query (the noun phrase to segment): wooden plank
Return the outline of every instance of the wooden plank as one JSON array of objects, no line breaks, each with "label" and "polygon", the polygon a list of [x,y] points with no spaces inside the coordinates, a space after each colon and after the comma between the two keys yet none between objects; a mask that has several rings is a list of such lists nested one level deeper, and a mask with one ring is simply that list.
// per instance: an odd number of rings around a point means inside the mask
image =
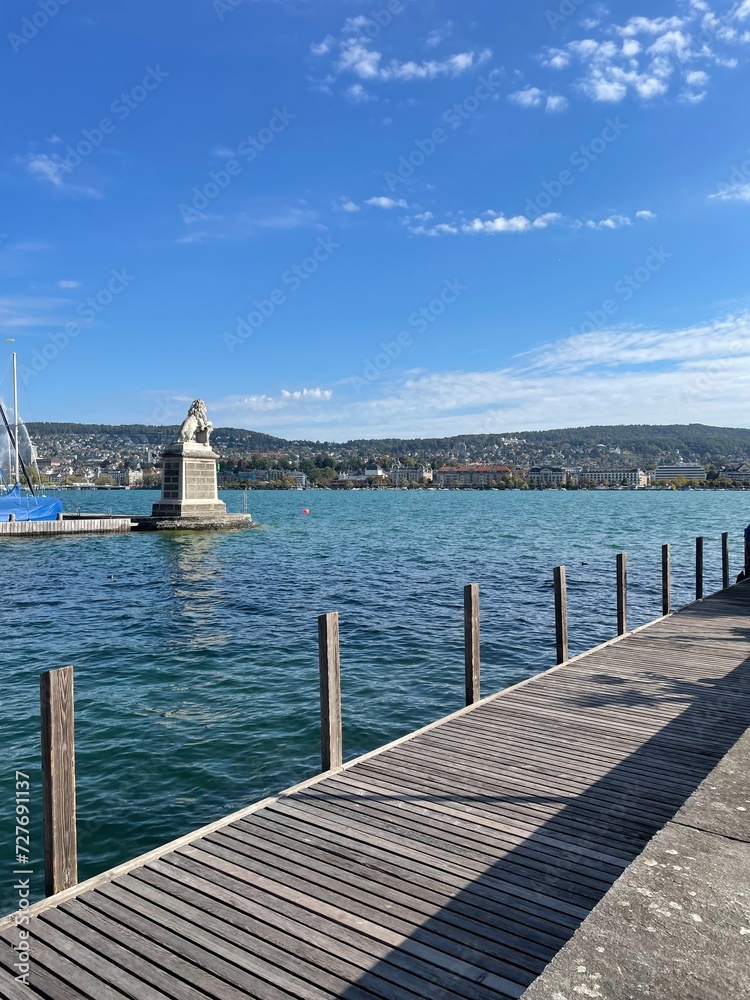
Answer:
[{"label": "wooden plank", "polygon": [[567,596],[566,566],[556,566],[553,572],[555,603],[555,623],[557,664],[564,664],[569,659],[568,632]]},{"label": "wooden plank", "polygon": [[318,623],[321,719],[321,756],[323,772],[340,767],[343,761],[339,634],[338,612],[319,615]]},{"label": "wooden plank", "polygon": [[469,584],[464,587],[464,636],[465,658],[465,697],[467,707],[480,701],[480,630],[479,584]]},{"label": "wooden plank", "polygon": [[40,674],[43,822],[45,878],[45,890],[48,897],[77,884],[77,855],[74,722],[73,666],[68,666]]},{"label": "wooden plank", "polygon": [[617,554],[616,559],[616,578],[617,600],[617,631],[618,635],[624,635],[627,631],[627,553],[622,552]]}]

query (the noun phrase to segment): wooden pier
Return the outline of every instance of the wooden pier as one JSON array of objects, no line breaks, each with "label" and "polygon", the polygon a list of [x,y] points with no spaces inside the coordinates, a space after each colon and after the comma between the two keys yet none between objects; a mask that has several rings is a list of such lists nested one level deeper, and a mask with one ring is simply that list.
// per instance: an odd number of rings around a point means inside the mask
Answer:
[{"label": "wooden pier", "polygon": [[0,522],[0,537],[46,537],[77,534],[128,533],[132,530],[131,517],[87,516],[82,517],[74,515],[51,521],[10,521]]},{"label": "wooden pier", "polygon": [[[19,929],[13,916],[0,923],[0,997],[107,1000],[242,1000],[326,1000],[393,1000],[518,998],[535,981],[613,884],[737,741],[750,723],[750,581],[729,588],[484,700],[389,746],[295,787],[31,907],[29,922]],[[467,664],[467,702],[478,694],[477,598],[466,594]],[[329,652],[336,628],[329,619],[321,649],[321,677],[330,680],[339,664]],[[29,985],[16,982],[19,936],[28,930]],[[561,618],[557,643],[561,660],[568,654]],[[338,722],[334,705],[327,716],[335,740]],[[625,628],[624,590],[618,625]]]}]

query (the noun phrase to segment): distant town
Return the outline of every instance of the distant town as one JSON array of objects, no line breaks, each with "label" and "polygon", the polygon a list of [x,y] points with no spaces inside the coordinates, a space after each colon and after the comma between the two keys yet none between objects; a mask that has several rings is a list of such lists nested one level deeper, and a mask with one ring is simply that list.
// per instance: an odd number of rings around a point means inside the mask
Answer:
[{"label": "distant town", "polygon": [[[750,479],[750,430],[695,425],[598,427],[520,433],[509,435],[465,435],[444,439],[351,441],[346,443],[289,441],[242,429],[217,428],[212,439],[221,457],[218,476],[220,488],[282,489],[315,488],[344,489],[400,488],[445,489],[667,489],[748,488]],[[34,444],[34,476],[48,488],[153,489],[161,486],[160,451],[173,437],[175,428],[140,425],[116,426],[36,423],[27,426]]]}]

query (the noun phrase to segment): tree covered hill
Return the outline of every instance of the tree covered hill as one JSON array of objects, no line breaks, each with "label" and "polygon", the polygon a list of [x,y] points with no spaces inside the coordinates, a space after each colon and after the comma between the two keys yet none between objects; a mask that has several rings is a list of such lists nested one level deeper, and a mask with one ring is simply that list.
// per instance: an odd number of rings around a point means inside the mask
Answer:
[{"label": "tree covered hill", "polygon": [[[501,460],[520,467],[546,462],[619,466],[633,465],[648,466],[681,460],[717,466],[735,459],[750,458],[750,429],[715,427],[696,423],[668,425],[606,425],[537,431],[524,431],[493,434],[466,434],[440,438],[406,439],[356,439],[344,443],[303,440],[291,441],[255,431],[235,428],[216,428],[211,439],[223,456],[241,459],[263,452],[277,452],[293,461],[321,455],[331,455],[338,461],[357,463],[368,458],[418,460],[434,462],[456,459],[460,461]],[[42,457],[96,450],[112,451],[125,455],[162,447],[174,439],[178,426],[77,424],[36,422],[28,424],[28,430]]]}]

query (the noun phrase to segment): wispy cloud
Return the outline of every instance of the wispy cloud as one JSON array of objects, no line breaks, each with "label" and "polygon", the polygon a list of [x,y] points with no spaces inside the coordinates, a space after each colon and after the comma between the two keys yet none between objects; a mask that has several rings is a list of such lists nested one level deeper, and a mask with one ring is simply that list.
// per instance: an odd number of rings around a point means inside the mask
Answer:
[{"label": "wispy cloud", "polygon": [[741,202],[750,203],[750,181],[745,182],[740,181],[727,185],[722,185],[718,191],[709,195],[709,200],[717,200],[723,202]]},{"label": "wispy cloud", "polygon": [[[459,77],[476,69],[492,57],[489,49],[461,51],[439,58],[412,58],[404,59],[393,56],[389,57],[375,45],[381,30],[376,22],[364,15],[346,18],[338,37],[330,35],[311,46],[310,53],[319,75],[312,82],[319,89],[330,92],[335,81],[342,77],[355,76],[358,82],[348,87],[343,93],[351,100],[362,102],[374,98],[364,85],[432,81],[442,78]],[[432,31],[425,41],[427,48],[436,48],[448,36],[449,28]]]},{"label": "wispy cloud", "polygon": [[403,199],[395,199],[385,196],[373,196],[364,203],[370,206],[384,209],[401,208],[405,209],[408,208],[408,203]]},{"label": "wispy cloud", "polygon": [[[425,224],[433,218],[431,213],[406,217],[404,223],[413,235],[432,237],[463,234],[520,234],[544,230],[552,226],[562,226],[571,229],[614,230],[633,225],[633,218],[624,214],[614,214],[598,220],[590,219],[572,219],[555,212],[548,212],[533,218],[520,214],[512,216],[499,212],[488,210],[480,216],[469,218],[461,216],[439,223]],[[648,210],[641,210],[635,213],[636,220],[645,221],[655,219],[656,214]]]},{"label": "wispy cloud", "polygon": [[[342,438],[432,436],[462,433],[532,429],[600,423],[690,422],[698,411],[705,422],[737,425],[737,399],[750,395],[750,314],[740,313],[682,329],[603,329],[586,335],[555,340],[492,371],[395,372],[389,382],[374,382],[369,397],[354,398],[343,392],[328,398],[288,401],[287,409],[266,402],[250,404],[242,417],[242,406],[234,403],[233,417],[248,426],[307,439],[338,440]],[[733,392],[725,390],[730,377]]]},{"label": "wispy cloud", "polygon": [[49,184],[61,194],[98,199],[103,198],[103,193],[99,190],[88,185],[67,183],[66,178],[67,171],[62,161],[44,154],[33,154],[28,157],[26,165],[28,172],[43,184]]}]

